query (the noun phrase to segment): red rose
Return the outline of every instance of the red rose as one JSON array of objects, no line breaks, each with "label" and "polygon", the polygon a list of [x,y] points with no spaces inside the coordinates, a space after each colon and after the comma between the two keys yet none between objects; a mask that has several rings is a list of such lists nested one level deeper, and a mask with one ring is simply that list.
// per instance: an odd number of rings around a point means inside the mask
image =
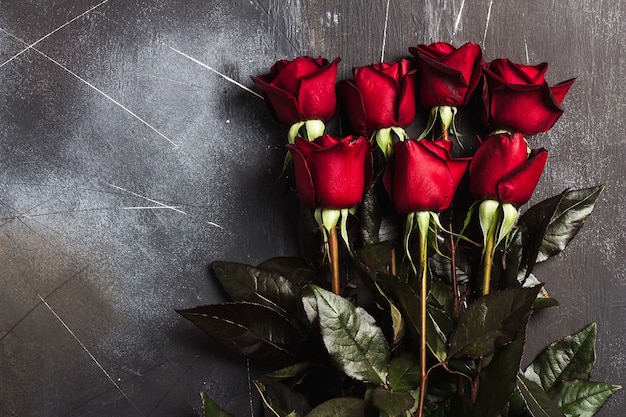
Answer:
[{"label": "red rose", "polygon": [[493,129],[503,129],[528,135],[532,135],[549,130],[563,113],[561,103],[575,80],[568,80],[551,87],[547,84],[544,77],[548,67],[547,63],[542,63],[534,66],[517,64],[505,59],[496,59],[483,69],[486,81],[483,88],[484,116],[485,122]]},{"label": "red rose", "polygon": [[394,147],[394,154],[384,172],[383,182],[399,213],[404,214],[422,211],[441,212],[450,206],[455,192],[468,166],[470,158],[451,158],[450,153],[452,145],[451,141],[438,140],[434,141],[408,139],[397,143]]},{"label": "red rose", "polygon": [[409,48],[410,52],[418,58],[419,78],[419,93],[422,105],[426,108],[431,108],[441,106],[457,107],[466,104],[480,79],[482,62],[482,52],[479,45],[475,43],[467,43],[457,49],[451,45],[443,42],[439,42],[428,45],[421,45]]},{"label": "red rose", "polygon": [[295,145],[287,145],[294,161],[295,177],[297,190],[303,204],[311,208],[321,208],[338,209],[351,208],[360,203],[366,188],[371,183],[373,172],[370,142],[365,137],[350,136],[343,138],[336,138],[328,133],[310,142],[300,137],[295,137]]},{"label": "red rose", "polygon": [[288,125],[307,120],[318,120],[328,121],[334,116],[336,108],[336,98],[335,87],[339,58],[335,59],[332,63],[325,59],[319,58],[315,59],[309,56],[301,56],[291,61],[281,60],[274,64],[269,73],[252,79],[262,91],[271,113],[279,121]]},{"label": "red rose", "polygon": [[516,133],[511,136],[507,134],[499,134],[488,137],[476,152],[470,165],[470,189],[475,198],[482,200],[496,200],[502,203],[510,203],[517,206],[525,204],[530,198],[539,180],[549,153],[544,149],[533,149],[528,155],[528,146],[522,134]]},{"label": "red rose", "polygon": [[338,89],[346,104],[347,110],[352,126],[358,134],[369,136],[376,130],[395,126],[405,128],[411,124],[415,116],[416,110],[415,90],[416,78],[416,69],[411,68],[409,60],[404,59],[399,62],[374,64],[367,66],[353,69],[354,81],[344,80],[339,82]]}]

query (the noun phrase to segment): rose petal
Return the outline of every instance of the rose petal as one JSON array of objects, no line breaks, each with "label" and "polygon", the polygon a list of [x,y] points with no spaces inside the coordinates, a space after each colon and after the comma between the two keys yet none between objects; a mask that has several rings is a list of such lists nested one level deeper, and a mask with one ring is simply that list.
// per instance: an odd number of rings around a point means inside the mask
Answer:
[{"label": "rose petal", "polygon": [[538,183],[542,173],[549,153],[544,149],[539,150],[534,150],[535,154],[524,163],[501,180],[498,185],[498,200],[504,203],[510,203],[519,207],[529,201]]},{"label": "rose petal", "polygon": [[395,119],[397,96],[399,92],[399,84],[391,77],[370,67],[362,67],[355,71],[355,83],[361,93],[363,104],[367,118],[367,127],[369,132],[380,128],[393,126],[397,124],[396,117]]},{"label": "rose petal", "polygon": [[518,134],[511,136],[503,134],[488,137],[477,150],[473,157],[469,167],[470,177],[470,190],[474,197],[480,200],[490,199],[494,200],[498,200],[499,196],[498,189],[498,183],[508,174],[526,161],[527,157],[527,145],[522,135]]},{"label": "rose petal", "polygon": [[551,91],[556,101],[561,104],[576,79],[574,78],[569,80],[562,82],[550,88]]},{"label": "rose petal", "polygon": [[343,140],[329,148],[323,148],[311,153],[307,159],[307,163],[309,168],[318,200],[317,206],[327,208],[350,208],[360,203],[365,189],[364,164],[367,158],[367,153],[371,151],[369,142],[361,137],[353,141]]},{"label": "rose petal", "polygon": [[267,83],[265,77],[256,77],[252,79],[261,90],[265,98],[266,104],[270,112],[275,119],[285,124],[290,125],[296,122],[304,120],[299,108],[299,104],[295,97],[294,97],[287,92]]},{"label": "rose petal", "polygon": [[452,179],[446,161],[440,158],[420,142],[412,140],[396,143],[393,181],[393,193],[392,197],[397,211],[401,213],[409,213],[417,211],[430,211],[439,212],[448,208],[452,200],[453,188]]},{"label": "rose petal", "polygon": [[358,133],[362,135],[369,135],[368,129],[366,125],[367,116],[363,104],[363,100],[360,92],[356,85],[351,80],[343,80],[338,83],[337,87],[342,98],[345,104],[344,108],[348,113],[352,127]]},{"label": "rose petal", "polygon": [[275,77],[271,82],[271,84],[296,96],[300,87],[300,80],[306,76],[315,73],[321,68],[318,61],[311,57],[307,56],[300,56],[289,62],[279,61],[273,69],[272,73],[275,73]]},{"label": "rose petal", "polygon": [[535,65],[530,65],[516,64],[505,58],[502,59],[497,59],[488,64],[488,69],[504,83],[513,84],[541,84],[545,83],[545,74],[548,68],[548,63],[542,63]]},{"label": "rose petal", "polygon": [[300,104],[300,111],[306,119],[319,119],[327,121],[333,118],[336,110],[336,99],[335,84],[338,68],[339,59],[335,59],[332,63],[313,73],[303,77],[300,81],[300,85],[297,97]]},{"label": "rose petal", "polygon": [[504,85],[491,89],[490,93],[491,99],[490,104],[491,123],[498,128],[502,128],[528,135],[532,135],[549,130],[563,113],[563,109],[556,100],[550,88],[546,83],[542,85]]},{"label": "rose petal", "polygon": [[316,202],[315,191],[310,171],[307,164],[306,159],[300,152],[296,146],[292,145],[286,145],[291,154],[293,159],[294,172],[295,176],[297,192],[303,205],[312,208],[316,207]]}]

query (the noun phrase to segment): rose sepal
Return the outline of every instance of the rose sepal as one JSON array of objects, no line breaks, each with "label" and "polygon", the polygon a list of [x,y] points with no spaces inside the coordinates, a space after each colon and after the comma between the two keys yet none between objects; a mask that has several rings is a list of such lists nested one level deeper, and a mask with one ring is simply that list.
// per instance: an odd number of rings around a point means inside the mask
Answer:
[{"label": "rose sepal", "polygon": [[393,155],[394,137],[395,135],[399,141],[403,141],[408,138],[406,131],[401,127],[395,126],[379,129],[375,132],[371,142],[375,141],[378,146],[381,150],[383,154],[386,161]]}]

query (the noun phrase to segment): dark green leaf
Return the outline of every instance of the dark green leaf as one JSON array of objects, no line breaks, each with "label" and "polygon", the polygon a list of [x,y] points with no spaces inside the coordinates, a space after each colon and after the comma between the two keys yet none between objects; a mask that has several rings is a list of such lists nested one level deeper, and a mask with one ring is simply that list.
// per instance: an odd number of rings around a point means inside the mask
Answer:
[{"label": "dark green leaf", "polygon": [[[442,362],[446,359],[447,351],[448,329],[453,328],[452,320],[446,316],[444,312],[431,305],[427,305],[426,341],[429,348],[435,357]],[[416,336],[420,331],[420,298],[413,288],[407,284],[399,281],[395,276],[387,276],[387,283],[391,288],[405,319],[409,323],[409,327]]]},{"label": "dark green leaf", "polygon": [[301,363],[295,364],[279,370],[265,374],[258,378],[257,380],[263,384],[267,384],[275,382],[279,382],[288,379],[298,377],[306,371],[310,366],[310,362],[303,362]]},{"label": "dark green leaf", "polygon": [[451,286],[448,285],[438,280],[432,280],[431,282],[429,296],[429,301],[433,300],[444,310],[448,317],[456,317],[456,300],[453,292]]},{"label": "dark green leaf", "polygon": [[213,269],[224,289],[233,300],[262,304],[277,310],[287,316],[293,315],[299,310],[301,283],[295,283],[278,273],[243,264],[218,261],[212,264]]},{"label": "dark green leaf", "polygon": [[313,409],[306,417],[364,417],[364,412],[365,404],[364,400],[357,398],[343,397],[345,398],[337,398],[326,401]]},{"label": "dark green leaf", "polygon": [[201,391],[200,394],[203,406],[203,411],[204,417],[233,417],[232,415],[226,412],[219,407],[208,395]]},{"label": "dark green leaf", "polygon": [[544,390],[540,386],[524,377],[523,374],[519,373],[517,379],[518,388],[527,407],[533,417],[566,417],[558,407],[558,406],[552,402]]},{"label": "dark green leaf", "polygon": [[559,195],[543,201],[532,207],[520,217],[518,224],[522,229],[524,236],[524,245],[526,249],[523,255],[524,262],[529,274],[532,270],[534,263],[543,261],[550,257],[560,253],[575,236],[591,213],[604,185],[580,190],[566,191]]},{"label": "dark green leaf", "polygon": [[551,344],[541,353],[535,359],[524,372],[525,377],[541,386],[545,391],[549,391],[560,381],[565,380],[588,379],[592,370],[595,357],[595,342],[597,331],[597,324],[593,323],[581,331]]},{"label": "dark green leaf", "polygon": [[263,262],[256,267],[260,269],[277,273],[283,276],[296,285],[302,286],[308,283],[313,277],[313,272],[302,258],[295,257],[278,257],[274,258],[271,258]]},{"label": "dark green leaf", "polygon": [[577,381],[563,381],[558,384],[553,393],[550,393],[552,398],[564,413],[567,417],[591,417],[595,415],[610,397],[610,396],[621,388],[620,386],[596,382],[575,380]]},{"label": "dark green leaf", "polygon": [[386,413],[390,417],[395,417],[404,412],[411,409],[416,401],[409,392],[395,392],[376,387],[372,394],[372,403],[380,410]]},{"label": "dark green leaf", "polygon": [[388,377],[389,387],[392,391],[409,391],[418,388],[421,380],[419,358],[416,354],[409,352],[405,352],[401,355],[391,360]]},{"label": "dark green leaf", "polygon": [[461,357],[482,357],[492,354],[498,347],[510,342],[517,336],[518,332],[525,322],[524,318],[531,309],[534,301],[541,287],[519,288],[507,289],[483,296],[470,305],[468,309],[460,316],[458,324],[450,336],[450,356]]},{"label": "dark green leaf", "polygon": [[346,375],[361,381],[367,381],[379,385],[386,384],[389,361],[389,349],[382,331],[376,324],[373,318],[363,309],[354,305],[342,297],[316,286],[310,286],[305,295],[309,300],[314,297],[315,301],[304,301],[308,311],[315,308],[317,317],[319,321],[323,340],[327,350],[335,362],[339,365]]},{"label": "dark green leaf", "polygon": [[311,409],[306,400],[301,394],[295,392],[285,385],[280,383],[264,384],[257,380],[255,385],[262,399],[266,415],[273,417],[300,417],[306,415]]},{"label": "dark green leaf", "polygon": [[272,309],[262,305],[242,302],[210,305],[203,306],[185,310],[176,310],[184,317],[191,321],[203,331],[224,347],[238,354],[273,363],[288,363],[294,361],[294,354],[301,343],[296,329],[282,316]]},{"label": "dark green leaf", "polygon": [[530,314],[525,316],[525,322],[513,342],[500,348],[494,354],[491,360],[487,366],[480,374],[480,384],[473,412],[473,417],[496,417],[509,401],[510,398],[516,387],[516,377],[519,371],[525,341],[526,327]]},{"label": "dark green leaf", "polygon": [[361,262],[369,268],[375,271],[386,273],[389,273],[388,269],[391,262],[393,247],[391,243],[387,241],[383,242],[377,243],[367,245],[359,250],[358,249],[357,255]]},{"label": "dark green leaf", "polygon": [[390,207],[390,202],[382,184],[382,172],[373,180],[371,185],[364,195],[361,207],[361,233],[364,243],[368,245],[385,241],[393,241],[398,239],[399,235],[399,231],[394,219],[387,214]]},{"label": "dark green leaf", "polygon": [[500,417],[532,417],[527,408],[518,388],[512,394],[508,403],[503,410]]}]

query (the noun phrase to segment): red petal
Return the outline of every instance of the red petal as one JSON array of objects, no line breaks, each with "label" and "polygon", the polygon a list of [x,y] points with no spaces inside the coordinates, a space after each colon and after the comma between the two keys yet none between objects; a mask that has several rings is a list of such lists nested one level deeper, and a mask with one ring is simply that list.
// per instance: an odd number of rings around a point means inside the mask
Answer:
[{"label": "red petal", "polygon": [[409,213],[417,211],[430,211],[439,212],[448,208],[452,200],[453,187],[452,180],[446,161],[440,158],[420,142],[412,140],[406,140],[395,145],[395,157],[393,181],[393,199],[396,209],[400,213]]},{"label": "red petal", "polygon": [[397,123],[395,116],[396,110],[397,97],[399,93],[400,87],[396,80],[385,74],[370,67],[363,67],[354,71],[355,83],[361,94],[367,120],[368,133],[381,128],[395,126]]},{"label": "red petal", "polygon": [[555,98],[547,84],[541,85],[504,85],[490,90],[490,108],[491,122],[496,129],[507,129],[527,135],[532,135],[549,130],[556,122],[563,112],[562,108]]},{"label": "red petal", "polygon": [[299,104],[295,97],[287,92],[276,87],[266,82],[267,77],[255,77],[253,80],[263,93],[267,106],[274,118],[285,124],[290,125],[296,122],[304,120],[299,108]]},{"label": "red petal", "polygon": [[561,104],[569,90],[575,81],[575,78],[560,83],[550,88],[551,91],[556,101]]},{"label": "red petal", "polygon": [[398,126],[405,128],[409,126],[414,120],[416,113],[416,95],[417,73],[415,70],[406,74],[402,83],[400,92],[398,98],[399,102],[397,104],[395,119]]},{"label": "red petal", "polygon": [[286,145],[292,155],[293,161],[296,184],[298,194],[303,205],[312,208],[316,207],[316,203],[315,192],[310,171],[307,165],[306,158],[301,154],[296,146],[290,145]]},{"label": "red petal", "polygon": [[541,63],[533,66],[514,63],[505,58],[503,59],[497,59],[493,61],[488,65],[488,69],[505,83],[514,84],[541,84],[545,83],[545,74],[548,68],[548,63]]},{"label": "red petal", "polygon": [[330,120],[334,116],[336,108],[336,97],[335,84],[337,75],[339,59],[338,59],[316,72],[302,78],[297,96],[301,112],[306,119],[320,119],[326,121]]},{"label": "red petal", "polygon": [[499,198],[498,191],[498,183],[507,175],[525,162],[527,158],[527,145],[522,135],[518,134],[511,136],[503,134],[488,137],[477,150],[473,157],[469,167],[470,177],[470,190],[474,197],[481,200],[490,199],[496,200]]},{"label": "red petal", "polygon": [[360,203],[366,186],[364,177],[367,155],[371,150],[370,143],[362,137],[352,141],[343,140],[331,147],[318,150],[311,153],[307,159],[308,165],[316,192],[319,207],[330,208],[350,208]]},{"label": "red petal", "polygon": [[510,203],[519,207],[529,201],[539,181],[549,153],[544,149],[539,150],[534,150],[535,154],[523,164],[502,179],[498,185],[498,200],[504,203]]},{"label": "red petal", "polygon": [[291,61],[279,61],[272,69],[272,73],[276,74],[271,83],[275,86],[290,93],[295,96],[297,96],[301,78],[316,72],[320,69],[319,61],[309,56],[300,56]]},{"label": "red petal", "polygon": [[348,113],[352,127],[358,133],[364,135],[369,135],[370,133],[366,125],[367,116],[363,104],[363,100],[360,92],[356,85],[351,81],[347,80],[343,80],[338,83],[337,87],[342,98],[345,104],[344,108]]}]

